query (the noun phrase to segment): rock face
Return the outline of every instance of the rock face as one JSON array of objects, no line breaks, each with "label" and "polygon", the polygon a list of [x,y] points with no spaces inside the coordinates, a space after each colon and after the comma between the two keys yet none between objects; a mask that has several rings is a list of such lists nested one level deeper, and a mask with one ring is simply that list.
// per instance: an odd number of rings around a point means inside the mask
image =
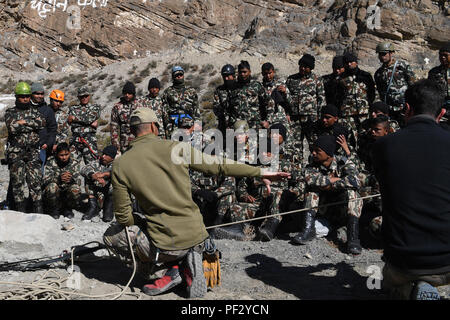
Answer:
[{"label": "rock face", "polygon": [[0,26],[2,30],[0,37],[0,63],[11,70],[32,71],[36,69],[67,72],[104,66],[115,61],[149,56],[157,52],[193,50],[213,54],[229,50],[234,51],[251,52],[256,55],[265,55],[269,53],[284,55],[295,54],[299,55],[306,51],[318,54],[326,50],[336,53],[349,49],[356,51],[367,63],[377,43],[383,39],[392,40],[400,49],[401,56],[413,63],[420,63],[424,53],[431,57],[431,52],[450,39],[449,1],[413,0],[380,1],[370,0],[337,1],[327,0],[227,0],[189,0],[185,1],[171,0],[40,0],[26,1],[0,0]]}]

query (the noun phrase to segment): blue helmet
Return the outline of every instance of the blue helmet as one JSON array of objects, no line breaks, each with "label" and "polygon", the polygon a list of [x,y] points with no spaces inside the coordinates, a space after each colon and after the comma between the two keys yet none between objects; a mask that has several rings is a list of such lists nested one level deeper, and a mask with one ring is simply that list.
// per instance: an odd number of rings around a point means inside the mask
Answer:
[{"label": "blue helmet", "polygon": [[180,66],[174,66],[172,69],[172,75],[173,75],[178,72],[182,72],[184,75],[184,69]]},{"label": "blue helmet", "polygon": [[235,74],[235,69],[231,64],[227,64],[223,66],[221,70],[221,74],[222,76],[233,75]]}]

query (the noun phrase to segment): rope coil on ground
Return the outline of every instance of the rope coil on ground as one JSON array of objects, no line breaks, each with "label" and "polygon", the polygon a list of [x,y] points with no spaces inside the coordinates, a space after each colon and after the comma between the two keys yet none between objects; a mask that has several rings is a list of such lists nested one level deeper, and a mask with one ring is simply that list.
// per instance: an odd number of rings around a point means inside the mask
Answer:
[{"label": "rope coil on ground", "polygon": [[[0,281],[0,285],[6,285],[18,287],[18,288],[7,291],[0,291],[0,300],[69,300],[75,297],[82,297],[94,299],[105,298],[112,296],[115,296],[110,300],[116,300],[124,294],[128,295],[137,296],[139,300],[142,296],[138,293],[126,292],[136,273],[137,265],[134,254],[128,228],[125,228],[129,247],[133,262],[133,272],[126,286],[119,292],[100,295],[92,295],[84,294],[74,291],[68,291],[69,288],[65,285],[70,278],[71,277],[63,277],[54,270],[47,270],[40,278],[29,283]],[[71,270],[74,271],[74,259],[73,254],[74,248],[71,249]]]}]

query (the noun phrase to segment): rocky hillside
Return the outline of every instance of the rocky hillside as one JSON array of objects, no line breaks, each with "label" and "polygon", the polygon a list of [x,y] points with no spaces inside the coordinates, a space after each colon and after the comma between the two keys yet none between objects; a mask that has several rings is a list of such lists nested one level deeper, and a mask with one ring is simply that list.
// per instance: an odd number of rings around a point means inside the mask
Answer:
[{"label": "rocky hillside", "polygon": [[0,0],[0,26],[2,30],[0,37],[0,64],[9,69],[25,71],[41,70],[70,72],[104,66],[117,61],[147,57],[162,52],[192,52],[214,54],[227,52],[248,53],[255,56],[280,55],[287,58],[307,52],[322,54],[327,51],[333,55],[349,48],[357,51],[363,63],[371,63],[373,51],[377,43],[383,39],[390,39],[398,46],[400,55],[415,64],[423,64],[426,57],[435,62],[436,57],[430,52],[449,40],[450,28],[450,1],[412,0],[354,0],[350,1],[336,0],[183,0],[34,0],[30,1]]}]

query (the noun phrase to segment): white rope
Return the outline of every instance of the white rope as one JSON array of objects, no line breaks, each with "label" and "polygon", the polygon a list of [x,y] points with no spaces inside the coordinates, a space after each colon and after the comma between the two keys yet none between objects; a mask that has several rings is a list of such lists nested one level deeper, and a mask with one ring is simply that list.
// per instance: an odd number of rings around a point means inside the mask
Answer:
[{"label": "white rope", "polygon": [[[0,281],[0,285],[10,285],[18,287],[17,289],[0,292],[0,300],[68,300],[75,296],[95,299],[115,296],[110,300],[115,300],[122,296],[129,287],[136,273],[137,266],[128,229],[127,226],[125,229],[130,250],[133,262],[133,272],[127,284],[118,294],[114,293],[99,295],[92,295],[84,294],[73,291],[67,291],[68,287],[64,285],[69,279],[69,277],[63,277],[54,270],[47,270],[40,279],[30,282],[32,283]],[[71,259],[72,273],[74,269],[74,258],[73,256],[74,248],[72,248],[71,255]],[[125,294],[137,296],[140,300],[141,294],[128,292]],[[50,273],[54,273],[54,277],[48,276]]]},{"label": "white rope", "polygon": [[351,199],[344,201],[335,202],[317,206],[315,207],[305,208],[277,214],[262,216],[263,217],[250,218],[250,219],[233,222],[206,227],[206,229],[210,229],[237,224],[253,221],[265,219],[272,217],[281,216],[290,214],[297,213],[314,209],[316,209],[342,204],[344,204],[350,201],[362,200],[367,199],[373,198],[381,196],[381,194],[375,194],[377,195],[373,195],[362,197]]}]

